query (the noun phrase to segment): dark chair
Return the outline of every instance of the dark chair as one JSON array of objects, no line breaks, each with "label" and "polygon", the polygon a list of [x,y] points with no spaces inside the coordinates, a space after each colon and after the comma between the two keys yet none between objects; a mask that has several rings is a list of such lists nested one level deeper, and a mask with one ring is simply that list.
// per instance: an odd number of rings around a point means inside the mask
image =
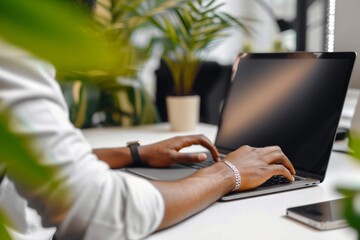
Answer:
[{"label": "dark chair", "polygon": [[[194,84],[193,93],[200,95],[201,99],[200,108],[200,122],[218,125],[220,112],[224,97],[231,82],[230,80],[232,68],[232,65],[221,65],[215,62],[209,61],[202,62],[197,79]],[[167,121],[166,102],[166,96],[174,93],[171,73],[165,63],[162,60],[159,68],[155,71],[156,77],[156,104],[162,121]]]}]

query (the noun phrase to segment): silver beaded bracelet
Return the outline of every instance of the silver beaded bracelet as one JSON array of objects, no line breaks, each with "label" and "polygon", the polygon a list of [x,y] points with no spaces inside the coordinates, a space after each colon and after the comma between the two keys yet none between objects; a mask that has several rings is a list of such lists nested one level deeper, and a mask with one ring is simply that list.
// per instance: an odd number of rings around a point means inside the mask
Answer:
[{"label": "silver beaded bracelet", "polygon": [[226,160],[222,160],[222,162],[228,166],[233,172],[235,177],[235,185],[233,189],[231,190],[234,191],[235,191],[239,189],[241,184],[241,178],[240,174],[238,170],[233,164]]}]

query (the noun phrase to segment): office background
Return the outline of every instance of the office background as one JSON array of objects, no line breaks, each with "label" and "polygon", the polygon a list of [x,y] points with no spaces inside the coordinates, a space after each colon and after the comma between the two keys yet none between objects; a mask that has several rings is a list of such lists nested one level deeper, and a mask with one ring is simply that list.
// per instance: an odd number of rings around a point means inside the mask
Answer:
[{"label": "office background", "polygon": [[[360,1],[356,0],[287,0],[222,0],[225,4],[223,9],[228,12],[238,16],[249,16],[256,20],[251,26],[253,30],[253,35],[250,39],[240,32],[234,31],[230,33],[230,37],[209,52],[207,60],[215,61],[221,64],[232,64],[237,54],[250,46],[251,50],[255,52],[270,52],[274,51],[274,43],[281,42],[284,51],[304,50],[309,51],[353,51],[360,52],[360,26],[359,28],[360,17],[358,13],[360,9]],[[154,55],[140,75],[150,95],[155,98],[156,81],[154,71],[159,65],[159,56]],[[360,88],[360,62],[357,60],[350,84],[350,88]],[[335,25],[333,36],[328,37],[329,31],[328,27],[331,27],[331,17],[334,17]],[[329,16],[334,9],[335,12],[334,16]]]}]

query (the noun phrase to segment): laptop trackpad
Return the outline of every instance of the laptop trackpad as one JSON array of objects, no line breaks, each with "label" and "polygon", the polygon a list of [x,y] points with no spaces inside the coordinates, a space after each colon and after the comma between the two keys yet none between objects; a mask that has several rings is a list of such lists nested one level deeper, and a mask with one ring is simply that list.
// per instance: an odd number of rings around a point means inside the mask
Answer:
[{"label": "laptop trackpad", "polygon": [[126,168],[126,171],[130,172],[134,174],[139,175],[146,178],[156,180],[167,181],[171,181],[181,179],[191,175],[198,170],[178,165],[175,165],[171,168]]}]

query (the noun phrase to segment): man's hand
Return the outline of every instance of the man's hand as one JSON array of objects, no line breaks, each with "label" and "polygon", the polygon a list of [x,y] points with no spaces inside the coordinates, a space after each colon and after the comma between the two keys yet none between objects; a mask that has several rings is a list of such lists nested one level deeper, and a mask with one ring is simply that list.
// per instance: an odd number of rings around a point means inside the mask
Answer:
[{"label": "man's hand", "polygon": [[[176,181],[169,182],[159,181],[152,181],[153,185],[158,188],[162,195],[165,203],[165,213],[163,221],[159,229],[162,229],[172,225],[184,219],[205,208],[233,189],[235,185],[235,177],[233,171],[225,164],[220,161],[208,167],[201,169],[189,177]],[[242,181],[239,190],[242,191],[248,190],[259,186],[274,175],[283,175],[292,182],[295,171],[291,163],[278,146],[274,146],[261,148],[255,148],[248,146],[243,146],[228,155],[225,159],[233,164],[240,172]]]},{"label": "man's hand", "polygon": [[295,170],[293,166],[289,160],[278,146],[273,146],[261,148],[255,148],[248,146],[244,146],[229,154],[225,159],[235,165],[239,171],[241,176],[242,181],[239,190],[242,191],[251,189],[257,187],[273,176],[276,175],[282,175],[290,181],[294,181]]},{"label": "man's hand", "polygon": [[201,145],[209,150],[212,154],[215,160],[219,160],[219,154],[215,146],[211,142],[210,140],[203,135],[192,135],[188,136],[180,136],[176,137],[152,144],[148,145],[141,146],[138,148],[141,161],[147,164],[152,167],[167,167],[175,163],[182,163],[201,162],[206,159],[206,153],[181,153],[179,152],[182,148],[187,147],[194,145]]}]

